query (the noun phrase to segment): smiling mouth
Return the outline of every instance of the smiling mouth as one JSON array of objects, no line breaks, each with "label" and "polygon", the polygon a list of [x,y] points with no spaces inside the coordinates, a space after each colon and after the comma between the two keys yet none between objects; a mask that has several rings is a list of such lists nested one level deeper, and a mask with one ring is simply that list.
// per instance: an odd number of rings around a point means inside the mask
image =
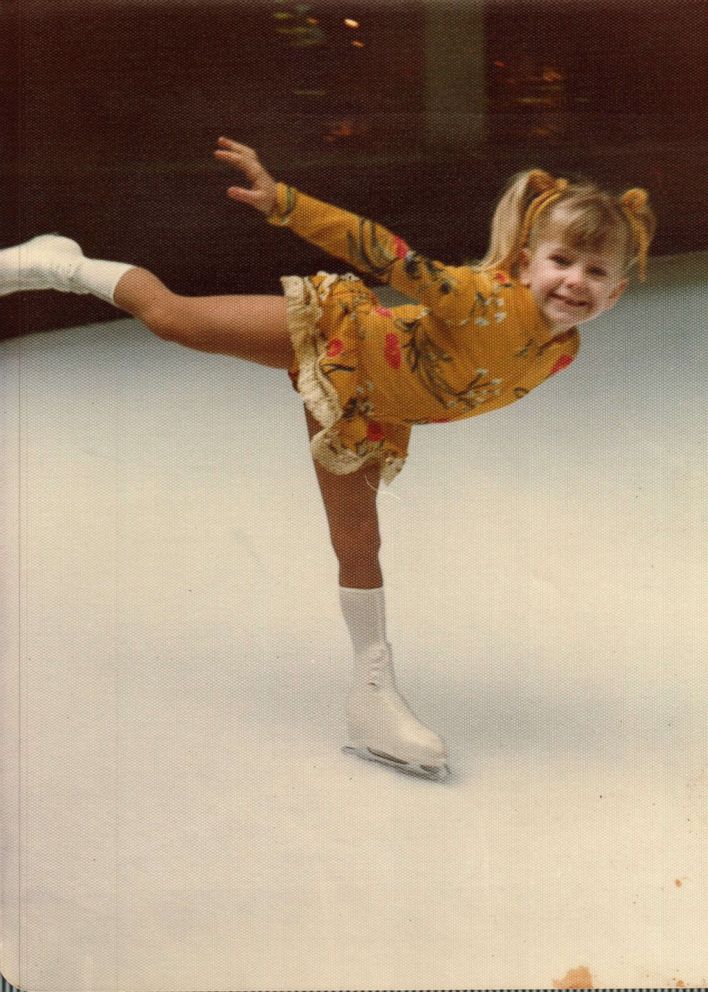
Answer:
[{"label": "smiling mouth", "polygon": [[567,298],[557,294],[552,294],[552,298],[564,305],[577,309],[587,306],[587,301],[578,301]]}]

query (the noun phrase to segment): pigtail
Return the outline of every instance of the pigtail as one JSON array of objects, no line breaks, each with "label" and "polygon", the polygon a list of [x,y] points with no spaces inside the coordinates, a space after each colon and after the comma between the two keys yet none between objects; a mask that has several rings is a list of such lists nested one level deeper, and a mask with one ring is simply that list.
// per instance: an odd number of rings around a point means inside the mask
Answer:
[{"label": "pigtail", "polygon": [[539,169],[532,169],[518,174],[512,179],[496,208],[492,219],[489,246],[483,259],[473,267],[477,272],[499,269],[512,274],[517,264],[519,251],[525,244],[533,221],[541,209],[559,196],[568,184],[563,180],[556,180],[548,173]]},{"label": "pigtail", "polygon": [[639,188],[633,188],[623,193],[619,198],[619,203],[632,231],[634,250],[632,264],[636,263],[638,267],[638,273],[640,281],[645,281],[648,250],[656,229],[656,218],[649,204],[649,198],[646,190]]}]

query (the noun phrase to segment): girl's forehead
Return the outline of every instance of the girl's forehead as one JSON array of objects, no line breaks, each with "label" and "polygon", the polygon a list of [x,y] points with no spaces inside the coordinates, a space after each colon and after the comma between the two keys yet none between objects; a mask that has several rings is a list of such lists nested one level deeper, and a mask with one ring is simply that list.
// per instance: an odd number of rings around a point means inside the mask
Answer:
[{"label": "girl's forehead", "polygon": [[562,252],[576,256],[582,256],[590,260],[594,260],[614,263],[619,261],[619,253],[616,247],[609,243],[603,246],[592,246],[583,244],[571,239],[558,238],[545,239],[538,243],[536,250],[544,254],[551,254],[557,252]]},{"label": "girl's forehead", "polygon": [[622,268],[624,264],[622,249],[615,238],[608,235],[601,239],[594,239],[589,242],[566,231],[547,232],[547,235],[536,243],[536,251],[547,256],[556,252],[560,252],[601,264],[608,268]]},{"label": "girl's forehead", "polygon": [[628,248],[628,231],[624,221],[606,210],[592,209],[573,209],[563,204],[559,204],[549,212],[548,216],[542,219],[538,232],[538,241],[548,241],[553,240],[571,249],[608,257],[623,258]]}]

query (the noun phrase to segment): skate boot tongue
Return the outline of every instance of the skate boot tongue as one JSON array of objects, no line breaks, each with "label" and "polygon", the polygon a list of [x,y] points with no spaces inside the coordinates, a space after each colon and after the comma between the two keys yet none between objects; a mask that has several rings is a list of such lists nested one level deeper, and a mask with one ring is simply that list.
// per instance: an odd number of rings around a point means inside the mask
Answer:
[{"label": "skate boot tongue", "polygon": [[367,652],[363,661],[366,672],[366,684],[374,690],[395,689],[395,679],[391,659],[390,645],[375,646]]}]

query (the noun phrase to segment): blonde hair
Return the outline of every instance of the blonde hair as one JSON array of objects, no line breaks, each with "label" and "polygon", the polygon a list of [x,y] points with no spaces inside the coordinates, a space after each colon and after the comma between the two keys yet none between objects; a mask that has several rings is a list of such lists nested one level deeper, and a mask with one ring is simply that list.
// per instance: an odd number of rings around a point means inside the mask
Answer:
[{"label": "blonde hair", "polygon": [[520,252],[525,248],[532,249],[552,232],[571,248],[595,251],[612,250],[622,262],[624,273],[637,264],[640,279],[644,279],[648,249],[656,229],[656,221],[645,190],[634,188],[618,196],[604,191],[590,181],[582,180],[571,183],[564,179],[555,179],[543,170],[533,169],[518,174],[512,179],[496,208],[492,221],[489,247],[483,259],[473,267],[476,271],[501,270],[517,276]]}]

